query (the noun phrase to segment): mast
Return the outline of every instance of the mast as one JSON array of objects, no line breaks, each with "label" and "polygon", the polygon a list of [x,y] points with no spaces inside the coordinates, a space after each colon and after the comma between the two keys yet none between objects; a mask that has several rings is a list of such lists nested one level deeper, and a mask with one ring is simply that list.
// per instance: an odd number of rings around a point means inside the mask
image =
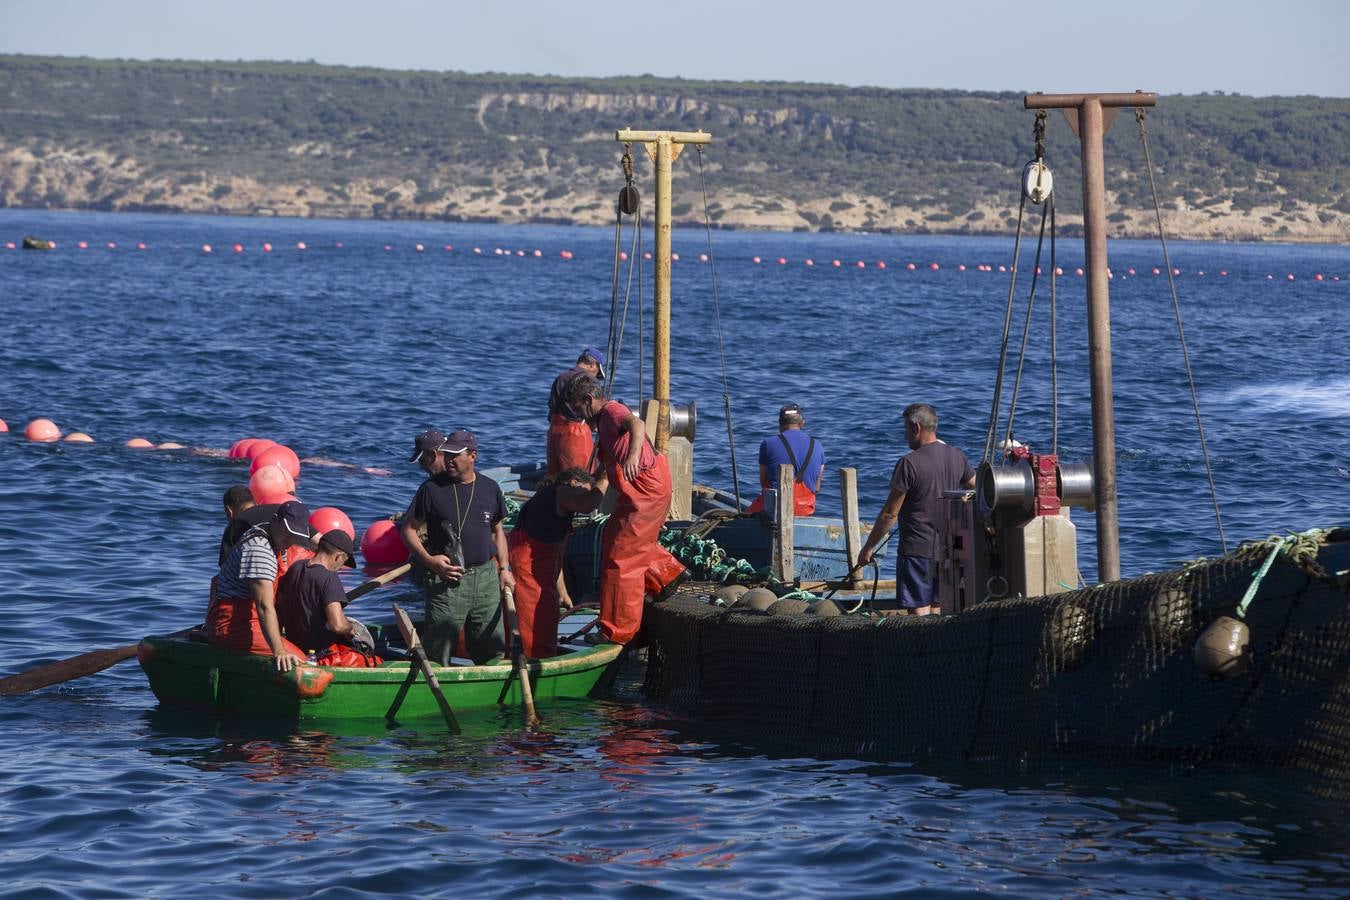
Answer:
[{"label": "mast", "polygon": [[1098,582],[1105,583],[1120,579],[1119,535],[1112,378],[1108,264],[1106,232],[1103,137],[1120,107],[1155,107],[1157,93],[1139,92],[1131,93],[1069,94],[1030,94],[1023,99],[1026,109],[1060,109],[1081,143],[1081,157],[1085,256],[1088,279],[1087,296],[1093,430],[1093,447],[1098,563]]},{"label": "mast", "polygon": [[671,204],[672,166],[686,144],[705,145],[711,143],[711,135],[701,132],[637,131],[626,129],[616,132],[616,140],[625,144],[642,143],[655,166],[656,180],[655,205],[653,382],[653,398],[658,406],[657,425],[653,443],[657,452],[665,452],[670,444],[670,350]]}]

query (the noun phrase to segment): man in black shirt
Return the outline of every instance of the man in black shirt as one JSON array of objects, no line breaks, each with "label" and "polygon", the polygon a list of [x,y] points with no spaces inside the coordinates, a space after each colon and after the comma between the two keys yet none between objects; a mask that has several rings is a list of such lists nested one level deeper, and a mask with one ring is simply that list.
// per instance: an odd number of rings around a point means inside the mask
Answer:
[{"label": "man in black shirt", "polygon": [[320,665],[358,667],[378,665],[381,660],[353,647],[353,638],[365,630],[344,614],[344,607],[348,601],[337,573],[344,566],[355,567],[355,549],[351,538],[342,530],[332,530],[322,535],[315,556],[297,562],[289,568],[279,583],[277,608],[279,621],[288,640],[312,654]]},{"label": "man in black shirt", "polygon": [[[419,488],[399,528],[410,553],[411,561],[425,572],[423,584],[426,596],[425,621],[420,635],[430,662],[448,666],[463,634],[465,650],[476,665],[504,657],[505,641],[501,607],[501,590],[515,587],[502,522],[506,513],[504,497],[496,480],[476,475],[477,442],[474,434],[460,429],[442,439],[439,432],[426,432],[417,439],[413,456],[429,476]],[[418,532],[425,525],[425,540]]]}]

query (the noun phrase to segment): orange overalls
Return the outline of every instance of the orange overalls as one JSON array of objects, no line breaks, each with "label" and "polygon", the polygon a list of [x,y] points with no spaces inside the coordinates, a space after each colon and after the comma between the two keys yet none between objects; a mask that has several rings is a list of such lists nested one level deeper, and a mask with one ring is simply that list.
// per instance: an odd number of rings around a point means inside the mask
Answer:
[{"label": "orange overalls", "polygon": [[[217,578],[212,578],[211,594],[206,617],[205,629],[213,645],[271,656],[272,650],[263,633],[253,598],[223,597],[217,595]],[[277,576],[273,583],[274,605],[277,586],[288,568],[297,561],[314,555],[312,550],[296,546],[289,546],[277,554]],[[303,650],[283,637],[282,642],[285,649],[303,659],[306,655]]]}]

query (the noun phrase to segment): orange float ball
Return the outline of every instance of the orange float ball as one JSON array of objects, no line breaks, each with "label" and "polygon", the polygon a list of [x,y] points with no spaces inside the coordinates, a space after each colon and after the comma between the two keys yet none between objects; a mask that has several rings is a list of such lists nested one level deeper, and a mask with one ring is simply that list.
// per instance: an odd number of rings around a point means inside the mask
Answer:
[{"label": "orange float ball", "polygon": [[346,533],[353,540],[357,539],[354,527],[349,517],[341,510],[335,507],[322,507],[312,511],[310,518],[310,524],[318,533],[323,534],[333,530],[340,530]]},{"label": "orange float ball", "polygon": [[264,498],[293,493],[295,489],[294,479],[279,465],[272,464],[261,468],[252,474],[249,483],[249,488],[256,501],[260,503],[267,502]]},{"label": "orange float ball", "polygon": [[236,441],[231,445],[228,454],[228,458],[234,459],[247,458],[247,449],[259,439],[255,438],[244,438]]},{"label": "orange float ball", "polygon": [[136,437],[126,441],[125,446],[129,448],[142,449],[153,448],[154,445],[146,439],[140,437]]},{"label": "orange float ball", "polygon": [[374,565],[399,565],[408,561],[408,550],[402,539],[394,522],[390,519],[381,519],[372,523],[366,530],[361,539],[361,553],[367,563]]},{"label": "orange float ball", "polygon": [[269,448],[277,445],[277,442],[267,439],[255,439],[253,443],[249,445],[243,457],[251,460],[264,451]]},{"label": "orange float ball", "polygon": [[77,431],[67,435],[62,439],[66,442],[79,443],[93,443],[94,439],[86,433]]},{"label": "orange float ball", "polygon": [[177,442],[161,442],[156,449],[163,450],[178,450],[185,449],[185,445]]},{"label": "orange float ball", "polygon": [[9,428],[6,422],[2,419],[0,419],[0,433],[5,433],[9,431]]},{"label": "orange float ball", "polygon": [[51,442],[60,439],[61,433],[57,425],[49,419],[36,419],[27,424],[25,431],[25,436],[29,441],[40,442]]},{"label": "orange float ball", "polygon": [[253,456],[250,470],[251,474],[268,465],[278,465],[282,468],[294,479],[300,478],[300,464],[298,456],[290,448],[280,444],[274,445]]}]

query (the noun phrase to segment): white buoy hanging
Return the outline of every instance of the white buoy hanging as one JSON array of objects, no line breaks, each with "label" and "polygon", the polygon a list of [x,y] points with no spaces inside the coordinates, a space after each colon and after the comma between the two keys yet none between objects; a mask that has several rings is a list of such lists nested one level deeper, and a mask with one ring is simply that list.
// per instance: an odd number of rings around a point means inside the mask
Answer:
[{"label": "white buoy hanging", "polygon": [[1036,204],[1045,203],[1053,193],[1053,176],[1048,166],[1040,158],[1027,163],[1023,171],[1023,191],[1028,200]]}]

